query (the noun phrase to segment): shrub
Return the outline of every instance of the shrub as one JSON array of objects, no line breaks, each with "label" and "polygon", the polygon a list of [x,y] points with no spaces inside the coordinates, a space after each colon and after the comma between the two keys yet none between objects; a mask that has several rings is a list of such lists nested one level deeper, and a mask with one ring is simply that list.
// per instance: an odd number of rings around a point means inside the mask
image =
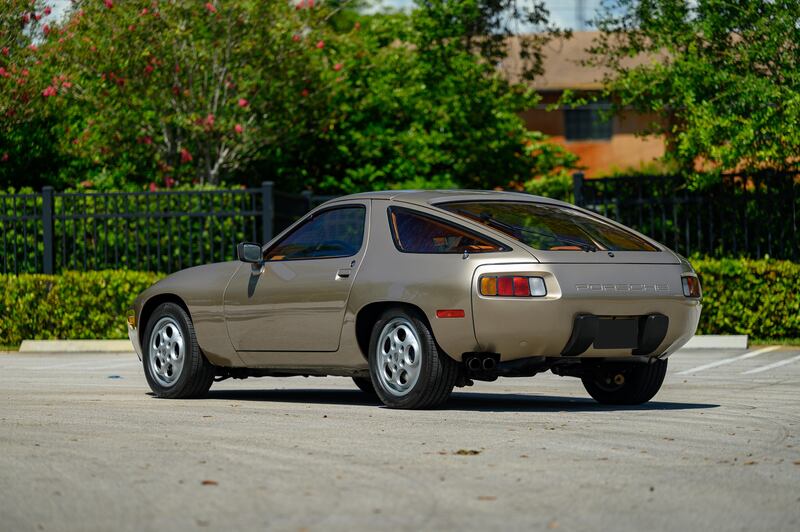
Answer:
[{"label": "shrub", "polygon": [[699,274],[704,295],[703,310],[698,332],[702,334],[746,334],[758,339],[800,339],[800,264],[787,261],[736,259],[703,259],[691,260]]},{"label": "shrub", "polygon": [[[36,274],[0,275],[0,282],[4,288],[0,301],[0,345],[17,345],[24,339],[56,339],[125,338],[127,334],[125,320],[126,312],[136,295],[160,278],[161,274],[142,272],[106,270],[93,272],[67,272],[61,275],[49,276]],[[698,332],[702,334],[747,334],[756,339],[800,339],[800,264],[777,260],[715,259],[698,258],[691,261],[700,275],[704,294],[703,311]]]},{"label": "shrub", "polygon": [[17,345],[24,339],[58,339],[127,338],[126,312],[136,295],[156,281],[162,275],[144,272],[105,270],[106,271],[68,272],[56,276],[34,274],[10,275],[0,275],[0,282],[4,288],[0,301],[0,345]]}]

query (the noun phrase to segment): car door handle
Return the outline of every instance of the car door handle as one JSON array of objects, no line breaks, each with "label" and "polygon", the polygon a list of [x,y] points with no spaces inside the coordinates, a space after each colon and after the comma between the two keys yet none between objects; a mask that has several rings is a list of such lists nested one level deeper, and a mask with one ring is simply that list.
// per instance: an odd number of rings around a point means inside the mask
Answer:
[{"label": "car door handle", "polygon": [[336,277],[337,281],[339,279],[347,278],[349,277],[351,273],[351,269],[339,269],[337,272]]}]

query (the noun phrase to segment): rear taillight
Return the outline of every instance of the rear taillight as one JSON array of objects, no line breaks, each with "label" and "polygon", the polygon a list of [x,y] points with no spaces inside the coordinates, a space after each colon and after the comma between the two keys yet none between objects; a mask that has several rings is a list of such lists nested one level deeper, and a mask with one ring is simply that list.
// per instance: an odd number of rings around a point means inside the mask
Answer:
[{"label": "rear taillight", "polygon": [[515,276],[482,276],[480,279],[480,294],[484,296],[519,297],[544,297],[547,293],[545,283],[543,278],[539,277]]},{"label": "rear taillight", "polygon": [[693,276],[686,276],[682,278],[682,282],[683,292],[685,297],[696,298],[701,298],[701,288],[700,283],[698,278]]}]

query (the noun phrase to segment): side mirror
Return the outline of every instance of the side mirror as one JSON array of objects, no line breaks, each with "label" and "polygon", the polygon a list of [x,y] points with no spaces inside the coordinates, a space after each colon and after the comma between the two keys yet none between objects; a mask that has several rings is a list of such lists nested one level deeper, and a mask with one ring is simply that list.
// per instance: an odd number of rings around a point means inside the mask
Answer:
[{"label": "side mirror", "polygon": [[261,248],[259,244],[247,242],[242,242],[237,245],[237,259],[243,262],[260,264],[263,260]]}]

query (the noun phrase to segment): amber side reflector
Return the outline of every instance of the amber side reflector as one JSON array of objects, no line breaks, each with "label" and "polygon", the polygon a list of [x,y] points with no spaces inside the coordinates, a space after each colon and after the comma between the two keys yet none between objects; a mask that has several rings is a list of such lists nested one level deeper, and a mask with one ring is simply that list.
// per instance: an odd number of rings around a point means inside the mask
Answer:
[{"label": "amber side reflector", "polygon": [[132,310],[130,310],[127,317],[127,322],[129,326],[134,327],[136,326],[136,321],[135,312]]},{"label": "amber side reflector", "polygon": [[442,310],[437,310],[436,314],[437,318],[465,318],[465,311],[460,309],[444,309]]}]

